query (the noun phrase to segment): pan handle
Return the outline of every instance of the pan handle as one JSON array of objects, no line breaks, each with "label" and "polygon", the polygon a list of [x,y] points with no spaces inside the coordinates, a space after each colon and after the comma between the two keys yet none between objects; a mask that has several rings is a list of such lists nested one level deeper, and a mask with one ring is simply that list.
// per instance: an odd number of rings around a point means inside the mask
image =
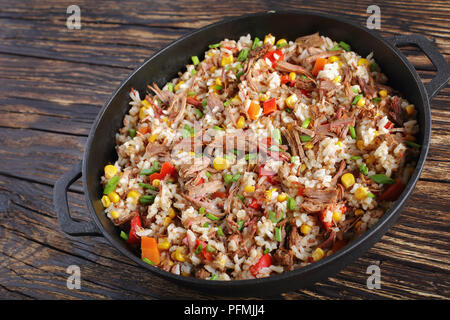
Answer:
[{"label": "pan handle", "polygon": [[68,187],[81,177],[82,173],[82,161],[79,161],[71,170],[63,175],[56,183],[54,187],[54,195],[53,199],[57,215],[58,222],[62,230],[67,234],[73,236],[100,236],[101,234],[96,226],[91,222],[83,222],[74,220],[70,215],[67,198],[67,193]]},{"label": "pan handle", "polygon": [[441,54],[437,48],[433,45],[431,41],[427,40],[424,36],[418,35],[399,35],[387,39],[394,46],[399,47],[407,45],[415,45],[420,48],[431,61],[436,69],[437,72],[434,78],[428,83],[424,84],[429,98],[430,100],[447,84],[450,79],[450,66],[445,59]]}]

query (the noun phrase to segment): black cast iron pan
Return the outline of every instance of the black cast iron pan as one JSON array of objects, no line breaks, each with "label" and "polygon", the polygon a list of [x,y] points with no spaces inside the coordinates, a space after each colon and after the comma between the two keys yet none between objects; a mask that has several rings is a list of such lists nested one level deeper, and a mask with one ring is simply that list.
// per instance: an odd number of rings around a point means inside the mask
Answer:
[{"label": "black cast iron pan", "polygon": [[[435,47],[424,37],[417,35],[407,35],[384,39],[374,32],[340,18],[322,14],[303,12],[267,12],[232,18],[204,27],[181,38],[153,55],[133,72],[118,88],[99,113],[90,131],[83,159],[57,181],[54,190],[54,201],[59,223],[64,232],[73,236],[88,236],[101,235],[108,239],[113,246],[124,255],[142,267],[143,272],[149,271],[159,276],[186,286],[213,293],[236,296],[274,294],[302,288],[334,274],[361,255],[380,239],[398,217],[408,197],[411,193],[421,173],[429,148],[431,128],[430,101],[442,87],[446,85],[450,77],[449,65]],[[390,80],[389,85],[398,90],[416,107],[420,129],[418,141],[422,146],[417,166],[402,195],[373,228],[339,251],[317,262],[296,270],[262,279],[226,281],[211,281],[175,275],[145,263],[129,249],[121,239],[117,230],[104,213],[101,202],[102,188],[100,181],[105,163],[116,161],[115,146],[115,135],[121,126],[124,115],[128,112],[129,93],[131,86],[144,94],[147,84],[156,81],[160,87],[174,77],[188,64],[191,56],[195,55],[202,56],[209,44],[218,42],[224,38],[237,39],[243,35],[249,34],[263,38],[265,34],[272,33],[278,38],[294,39],[317,31],[337,41],[341,40],[351,45],[353,50],[364,56],[373,51],[377,63]],[[428,83],[424,85],[413,67],[397,48],[405,45],[414,45],[420,48],[431,60],[437,71],[435,77]],[[88,208],[93,222],[82,222],[73,220],[70,216],[67,201],[67,188],[81,176]]]}]

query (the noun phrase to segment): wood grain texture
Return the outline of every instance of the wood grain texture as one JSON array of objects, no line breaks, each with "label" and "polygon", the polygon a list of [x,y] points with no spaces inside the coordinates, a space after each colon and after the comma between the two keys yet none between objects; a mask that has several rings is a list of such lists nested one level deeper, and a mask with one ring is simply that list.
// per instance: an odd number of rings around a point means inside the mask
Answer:
[{"label": "wood grain texture", "polygon": [[[150,274],[122,256],[103,237],[68,237],[59,229],[52,201],[52,188],[56,180],[81,158],[91,125],[104,102],[127,75],[154,52],[190,31],[229,16],[269,10],[307,10],[338,15],[365,25],[367,5],[376,4],[381,7],[383,36],[413,33],[422,34],[434,42],[446,59],[450,62],[450,7],[447,1],[326,1],[226,1],[216,2],[194,1],[78,1],[82,16],[82,30],[68,30],[65,26],[68,1],[21,1],[5,0],[0,3],[0,157],[0,299],[155,299],[188,298],[210,299],[219,298],[179,286]],[[339,273],[307,289],[270,296],[275,299],[450,299],[449,196],[450,176],[449,107],[450,89],[447,85],[431,102],[433,129],[429,156],[419,182],[398,221],[374,247]],[[429,60],[415,47],[402,48],[425,82],[432,78],[434,69]],[[81,185],[79,181],[70,188],[69,200],[72,216],[82,220],[89,220]],[[377,261],[381,264],[382,287],[379,291],[366,289],[367,267]],[[66,268],[73,264],[81,266],[82,290],[68,290]]]}]

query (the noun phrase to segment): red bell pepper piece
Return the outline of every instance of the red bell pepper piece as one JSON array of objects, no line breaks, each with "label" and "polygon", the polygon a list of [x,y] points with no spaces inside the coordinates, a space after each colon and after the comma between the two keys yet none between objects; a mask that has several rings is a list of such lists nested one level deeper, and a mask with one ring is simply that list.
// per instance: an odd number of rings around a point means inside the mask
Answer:
[{"label": "red bell pepper piece", "polygon": [[176,173],[176,169],[175,168],[172,164],[168,162],[164,162],[161,168],[160,173],[154,173],[149,176],[149,179],[151,183],[156,179],[162,180],[168,175],[173,175]]},{"label": "red bell pepper piece", "polygon": [[388,121],[386,125],[383,127],[388,130],[389,130],[393,128],[394,128],[394,124],[390,121]]},{"label": "red bell pepper piece", "polygon": [[298,187],[298,194],[299,196],[303,196],[304,194],[305,188],[300,187],[299,189]]},{"label": "red bell pepper piece", "polygon": [[289,82],[290,81],[289,76],[290,75],[286,74],[284,75],[280,78],[281,82],[281,84],[285,84]]},{"label": "red bell pepper piece", "polygon": [[200,253],[203,258],[209,261],[212,261],[212,253],[206,250],[207,244],[203,241],[196,239],[196,249],[198,249],[199,245],[202,245],[202,251]]},{"label": "red bell pepper piece", "polygon": [[268,100],[264,102],[263,103],[263,114],[266,115],[267,115],[277,110],[276,100],[277,99],[273,98]]},{"label": "red bell pepper piece", "polygon": [[136,234],[137,228],[137,227],[141,227],[141,220],[139,215],[136,215],[130,222],[130,231],[128,237],[127,243],[132,245],[137,244],[140,242],[140,237]]},{"label": "red bell pepper piece", "polygon": [[274,67],[276,66],[276,62],[280,60],[284,60],[284,55],[282,51],[280,50],[272,50],[268,52],[267,52],[264,57],[265,59],[267,58],[271,63],[273,68]]},{"label": "red bell pepper piece", "polygon": [[257,200],[258,199],[253,198],[249,204],[248,205],[249,207],[257,210],[260,209],[261,206],[260,205]]},{"label": "red bell pepper piece", "polygon": [[260,269],[267,267],[271,267],[270,266],[272,263],[270,254],[266,253],[268,254],[265,254],[259,259],[257,263],[250,267],[250,269],[249,269],[252,275],[256,277]]},{"label": "red bell pepper piece", "polygon": [[329,209],[326,209],[322,211],[320,216],[320,220],[322,223],[325,229],[328,230],[332,227],[332,221],[328,222],[326,222],[324,221],[326,216],[326,214],[328,210]]},{"label": "red bell pepper piece", "polygon": [[204,183],[205,182],[204,178],[200,178],[200,179],[196,185],[197,186]]},{"label": "red bell pepper piece", "polygon": [[196,107],[202,107],[202,102],[196,99],[191,97],[187,97],[186,100],[187,103],[192,105]]},{"label": "red bell pepper piece", "polygon": [[396,179],[398,180],[393,184],[388,187],[378,198],[379,201],[393,201],[397,200],[400,195],[403,191],[405,187],[405,185],[400,179]]}]

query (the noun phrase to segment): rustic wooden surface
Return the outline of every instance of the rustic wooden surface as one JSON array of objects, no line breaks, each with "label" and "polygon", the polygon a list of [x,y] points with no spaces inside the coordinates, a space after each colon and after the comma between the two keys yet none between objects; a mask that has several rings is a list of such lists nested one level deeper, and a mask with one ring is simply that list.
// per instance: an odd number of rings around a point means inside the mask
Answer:
[{"label": "rustic wooden surface", "polygon": [[[2,0],[0,6],[0,299],[107,299],[216,298],[171,283],[151,275],[121,255],[102,237],[68,237],[59,229],[52,201],[52,188],[56,180],[82,157],[85,142],[91,125],[102,105],[122,80],[151,54],[191,30],[231,16],[267,10],[305,9],[340,15],[361,24],[365,24],[367,5],[376,4],[381,8],[382,23],[380,33],[385,36],[413,33],[421,34],[432,40],[449,62],[450,58],[450,7],[447,1],[336,1],[300,1],[292,2],[266,1],[140,1],[28,1]],[[338,274],[308,289],[272,296],[277,299],[328,299],[332,298],[365,299],[383,298],[404,299],[431,298],[446,299],[450,297],[449,259],[450,153],[449,131],[450,113],[449,105],[450,89],[447,85],[432,102],[433,131],[429,156],[421,178],[399,220],[373,248]],[[413,47],[404,51],[426,82],[433,76],[433,67],[426,57]],[[80,181],[70,188],[69,199],[73,215],[89,220]],[[381,262],[381,290],[369,290],[366,286],[366,268],[377,261]],[[74,3],[81,7],[82,30],[66,29],[66,7]],[[66,288],[67,266],[75,264],[81,267],[82,290],[70,290]]]}]

